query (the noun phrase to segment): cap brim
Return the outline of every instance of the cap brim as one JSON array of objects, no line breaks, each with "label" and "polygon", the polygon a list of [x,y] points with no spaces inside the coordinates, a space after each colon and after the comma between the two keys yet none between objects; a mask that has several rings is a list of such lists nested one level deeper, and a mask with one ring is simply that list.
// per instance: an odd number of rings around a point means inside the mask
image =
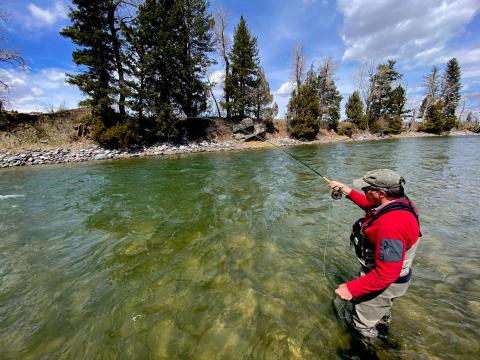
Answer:
[{"label": "cap brim", "polygon": [[359,178],[354,180],[353,181],[353,186],[356,188],[361,189],[361,188],[370,186],[372,185],[368,183],[363,180],[363,178]]}]

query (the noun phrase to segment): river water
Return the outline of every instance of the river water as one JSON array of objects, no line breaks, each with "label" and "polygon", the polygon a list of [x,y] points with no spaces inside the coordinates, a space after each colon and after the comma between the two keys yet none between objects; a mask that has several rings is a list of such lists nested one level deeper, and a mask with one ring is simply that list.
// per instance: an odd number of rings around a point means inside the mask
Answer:
[{"label": "river water", "polygon": [[[0,359],[330,359],[352,354],[352,334],[336,316],[332,305],[334,285],[352,279],[359,269],[348,239],[351,223],[363,214],[350,200],[333,201],[324,182],[274,148],[236,152],[157,157],[1,170],[0,181]],[[375,349],[378,358],[441,359],[475,358],[480,352],[480,137],[435,137],[371,142],[301,146],[287,149],[330,178],[349,183],[369,170],[381,167],[393,168],[407,178],[406,190],[420,209],[423,235],[414,266],[414,276],[409,291],[394,304],[390,335],[395,344]]]}]

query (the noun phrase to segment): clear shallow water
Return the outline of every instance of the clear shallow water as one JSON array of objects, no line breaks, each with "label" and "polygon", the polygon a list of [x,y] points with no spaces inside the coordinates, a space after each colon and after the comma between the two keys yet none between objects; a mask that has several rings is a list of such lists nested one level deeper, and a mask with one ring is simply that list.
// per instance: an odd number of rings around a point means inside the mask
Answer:
[{"label": "clear shallow water", "polygon": [[[324,183],[276,149],[139,159],[15,169],[0,171],[0,358],[11,359],[244,359],[334,359],[350,347],[350,333],[336,318],[332,307],[333,285],[355,277],[358,266],[347,241],[351,224],[362,212],[347,200],[333,202]],[[376,167],[391,167],[406,176],[408,192],[422,211],[422,228],[424,235],[415,261],[413,282],[407,294],[395,302],[391,332],[399,346],[377,350],[379,358],[475,358],[480,351],[480,187],[480,137],[452,137],[295,147],[289,150],[329,177],[346,182]]]}]

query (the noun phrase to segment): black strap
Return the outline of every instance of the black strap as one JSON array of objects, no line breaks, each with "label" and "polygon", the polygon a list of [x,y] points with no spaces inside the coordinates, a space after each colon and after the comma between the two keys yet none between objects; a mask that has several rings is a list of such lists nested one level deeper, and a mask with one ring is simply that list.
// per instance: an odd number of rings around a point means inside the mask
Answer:
[{"label": "black strap", "polygon": [[400,202],[397,202],[390,204],[387,205],[378,212],[370,219],[368,220],[363,228],[364,230],[373,224],[374,220],[375,221],[381,216],[389,212],[397,210],[404,210],[408,211],[414,215],[418,223],[419,223],[419,218],[417,213],[413,207],[412,205],[403,203],[403,197]]}]

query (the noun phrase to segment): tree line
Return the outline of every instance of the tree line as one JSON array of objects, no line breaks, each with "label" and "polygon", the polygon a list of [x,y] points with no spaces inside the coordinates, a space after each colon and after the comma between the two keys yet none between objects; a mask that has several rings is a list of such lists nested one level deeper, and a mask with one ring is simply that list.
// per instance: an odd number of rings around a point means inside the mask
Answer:
[{"label": "tree line", "polygon": [[218,23],[216,33],[214,16],[208,12],[208,2],[203,0],[147,0],[134,7],[121,0],[74,0],[69,14],[72,24],[61,31],[61,35],[71,39],[78,47],[73,53],[73,60],[79,67],[80,73],[68,75],[68,82],[76,85],[88,98],[82,103],[91,107],[95,123],[93,136],[100,144],[110,146],[127,146],[139,142],[152,142],[164,140],[170,135],[173,139],[180,134],[173,125],[178,118],[197,118],[206,112],[209,95],[215,97],[207,73],[209,66],[215,63],[213,52],[218,49],[225,64],[224,99],[217,107],[220,116],[220,106],[226,110],[227,118],[233,120],[249,116],[259,119],[276,115],[272,95],[258,56],[257,39],[251,34],[243,16],[235,28],[233,44],[230,48],[227,37],[225,16]]},{"label": "tree line", "polygon": [[[208,99],[213,98],[218,116],[234,121],[249,117],[271,121],[279,111],[260,63],[257,40],[251,33],[243,16],[235,27],[233,41],[228,36],[226,15],[220,10],[214,15],[208,12],[209,3],[204,0],[145,0],[135,7],[123,0],[73,0],[70,12],[71,24],[60,32],[78,46],[73,53],[73,61],[79,66],[79,73],[68,75],[68,81],[76,85],[87,96],[83,104],[91,107],[94,126],[92,134],[95,140],[105,146],[129,146],[135,143],[162,141],[180,136],[179,130],[172,125],[180,118],[199,118],[208,110]],[[401,81],[403,76],[395,67],[397,62],[389,60],[363,72],[358,88],[348,99],[345,110],[348,121],[339,123],[342,97],[335,84],[335,65],[332,58],[326,58],[318,68],[313,65],[305,72],[305,60],[302,46],[294,50],[293,72],[294,86],[287,108],[288,135],[301,139],[315,139],[321,128],[347,134],[359,129],[377,133],[397,134],[402,131],[404,119],[409,111],[406,107],[406,90]],[[449,130],[458,124],[455,115],[460,99],[460,67],[456,59],[450,59],[441,78],[436,67],[425,78],[425,98],[419,113],[425,120],[420,130],[437,133]],[[223,98],[217,102],[208,72],[209,67],[215,63],[215,51],[223,64]]]},{"label": "tree line", "polygon": [[[359,88],[350,95],[345,106],[346,122],[342,122],[339,127],[341,96],[335,84],[333,59],[327,57],[317,69],[312,64],[306,74],[303,73],[304,63],[303,48],[300,44],[294,51],[293,75],[295,86],[290,98],[287,109],[287,116],[290,134],[296,137],[310,140],[315,138],[322,127],[343,134],[349,135],[356,130],[367,130],[372,133],[399,134],[404,130],[403,120],[409,116],[414,122],[416,115],[416,109],[406,109],[406,90],[401,81],[403,76],[395,67],[396,61],[389,60],[367,70],[362,68],[359,74]],[[417,116],[424,119],[418,130],[438,134],[450,130],[459,124],[455,113],[459,105],[461,85],[460,80],[461,75],[460,66],[456,57],[447,62],[442,78],[440,77],[438,67],[433,67],[431,73],[424,77],[425,96]]]}]

